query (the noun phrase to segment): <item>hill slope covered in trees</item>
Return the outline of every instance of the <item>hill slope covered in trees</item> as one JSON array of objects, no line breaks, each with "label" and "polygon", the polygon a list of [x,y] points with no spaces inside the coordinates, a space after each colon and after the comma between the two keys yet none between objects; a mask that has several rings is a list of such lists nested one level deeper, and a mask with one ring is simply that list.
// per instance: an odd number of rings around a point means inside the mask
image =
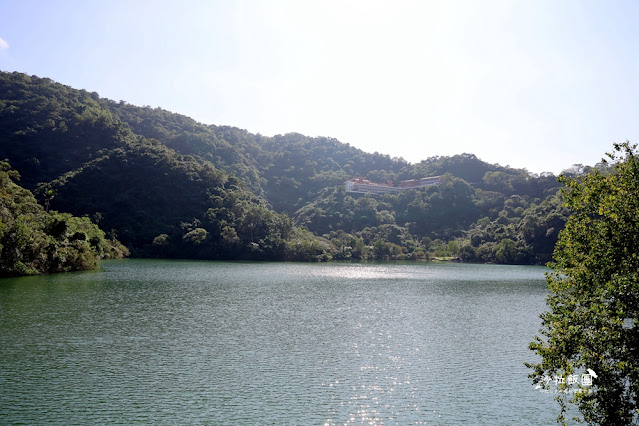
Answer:
[{"label": "hill slope covered in trees", "polygon": [[98,260],[105,258],[117,258],[127,255],[127,250],[115,240],[106,239],[104,232],[86,218],[74,217],[67,213],[50,212],[37,203],[31,192],[18,185],[13,181],[19,179],[19,174],[10,168],[8,163],[0,161],[0,277],[91,269],[97,266]]},{"label": "hill slope covered in trees", "polygon": [[[156,108],[134,106],[122,101],[116,102],[42,78],[18,73],[0,73],[0,159],[6,158],[23,177],[21,184],[38,195],[51,188],[57,192],[54,208],[77,215],[88,215],[106,232],[116,236],[138,256],[216,259],[320,259],[339,258],[416,259],[434,255],[460,255],[464,260],[509,263],[544,263],[548,260],[568,212],[561,208],[556,177],[550,174],[534,175],[526,171],[485,163],[471,154],[429,158],[416,164],[377,153],[370,154],[331,138],[312,138],[294,133],[269,137],[226,126],[204,125],[184,116]],[[379,196],[345,192],[344,181],[357,175],[379,182],[396,181],[440,175],[442,184]]]}]

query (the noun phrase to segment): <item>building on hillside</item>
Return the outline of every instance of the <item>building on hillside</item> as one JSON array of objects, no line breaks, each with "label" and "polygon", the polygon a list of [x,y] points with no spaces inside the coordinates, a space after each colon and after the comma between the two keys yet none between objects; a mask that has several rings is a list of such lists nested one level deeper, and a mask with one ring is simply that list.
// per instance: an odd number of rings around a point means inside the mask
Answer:
[{"label": "building on hillside", "polygon": [[415,179],[402,181],[398,184],[398,186],[405,189],[409,189],[422,187],[439,184],[440,178],[438,175],[433,177],[427,177],[419,179]]},{"label": "building on hillside", "polygon": [[360,193],[366,193],[376,195],[390,193],[397,193],[402,191],[404,189],[392,185],[392,183],[384,184],[379,184],[363,178],[353,178],[345,183],[346,190],[349,192]]},{"label": "building on hillside", "polygon": [[354,178],[344,183],[347,192],[371,194],[376,195],[401,192],[405,190],[429,186],[439,184],[439,176],[402,181],[396,186],[391,182],[386,183],[388,184],[379,184],[363,178]]}]

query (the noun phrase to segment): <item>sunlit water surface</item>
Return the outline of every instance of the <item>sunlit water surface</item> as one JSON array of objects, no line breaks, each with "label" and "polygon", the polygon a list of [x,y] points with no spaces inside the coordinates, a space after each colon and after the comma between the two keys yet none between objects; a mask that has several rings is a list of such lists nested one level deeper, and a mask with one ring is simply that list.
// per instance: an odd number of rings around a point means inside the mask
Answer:
[{"label": "sunlit water surface", "polygon": [[328,424],[553,424],[558,409],[552,395],[533,389],[524,362],[537,360],[527,346],[540,327],[539,315],[545,308],[544,268],[486,265],[407,263],[323,264],[187,262],[130,260],[104,262],[102,271],[0,280],[0,423],[172,423],[253,424],[257,423]]}]

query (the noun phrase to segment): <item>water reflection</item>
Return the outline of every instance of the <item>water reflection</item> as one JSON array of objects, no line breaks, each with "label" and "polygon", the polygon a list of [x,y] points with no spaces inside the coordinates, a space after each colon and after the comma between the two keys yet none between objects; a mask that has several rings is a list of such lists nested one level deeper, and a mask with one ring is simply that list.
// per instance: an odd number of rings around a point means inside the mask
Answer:
[{"label": "water reflection", "polygon": [[545,296],[544,269],[485,265],[385,264],[296,264],[128,261],[105,263],[103,273],[62,275],[0,282],[0,423],[105,423],[109,422],[200,423],[403,423],[486,424],[553,423],[556,410],[552,397],[536,392],[530,384],[523,362],[532,358],[526,346],[537,330]]}]

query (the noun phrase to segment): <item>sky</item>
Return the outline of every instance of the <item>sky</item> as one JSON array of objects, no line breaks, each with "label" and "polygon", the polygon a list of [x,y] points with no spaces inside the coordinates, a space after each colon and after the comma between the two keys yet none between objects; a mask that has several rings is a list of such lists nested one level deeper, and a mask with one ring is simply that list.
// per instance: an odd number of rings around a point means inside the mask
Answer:
[{"label": "sky", "polygon": [[539,172],[558,173],[574,164],[594,165],[611,150],[613,142],[639,141],[639,2],[632,0],[359,0],[108,0],[0,0],[0,69],[44,77],[118,101],[161,108],[191,117],[205,124],[230,125],[268,136],[295,132],[311,136],[329,136],[368,152],[379,152],[415,163],[430,157],[472,153],[487,162]]}]

